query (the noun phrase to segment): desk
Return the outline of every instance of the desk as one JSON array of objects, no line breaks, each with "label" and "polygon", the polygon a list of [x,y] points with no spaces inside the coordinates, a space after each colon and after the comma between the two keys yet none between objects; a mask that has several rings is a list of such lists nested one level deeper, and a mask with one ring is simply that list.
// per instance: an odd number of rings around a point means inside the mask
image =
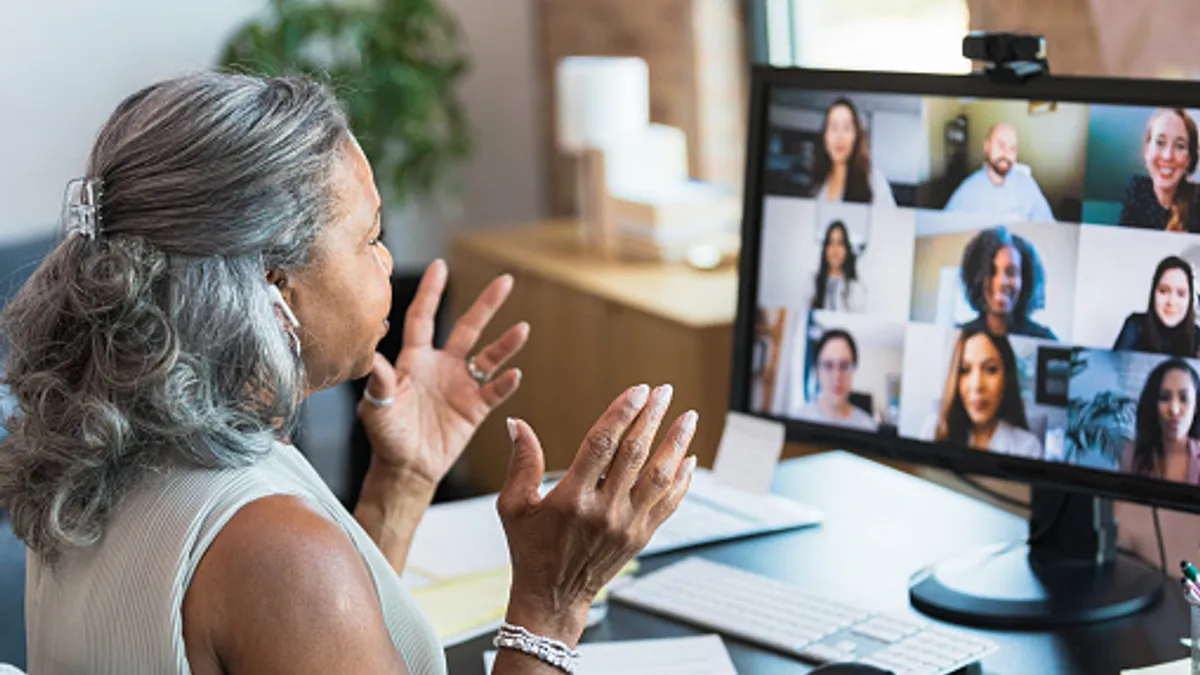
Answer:
[{"label": "desk", "polygon": [[[861,594],[865,585],[884,607],[908,608],[907,577],[933,560],[955,555],[976,546],[1019,539],[1026,534],[1026,522],[1013,515],[918,478],[844,452],[833,452],[781,462],[773,489],[824,510],[827,518],[821,526],[643,559],[642,571],[652,570],[692,553],[802,585],[808,589],[836,597],[843,593]],[[1054,633],[977,631],[998,643],[1001,648],[983,661],[983,675],[1116,675],[1122,669],[1185,657],[1187,653],[1178,640],[1187,633],[1188,611],[1173,583],[1165,589],[1164,600],[1144,614],[1109,623],[1071,628]],[[691,635],[702,631],[614,603],[605,621],[584,634],[584,642]],[[738,672],[747,675],[799,674],[811,670],[805,663],[726,638],[726,643]],[[451,675],[483,674],[481,653],[491,645],[487,636],[448,650]]]}]

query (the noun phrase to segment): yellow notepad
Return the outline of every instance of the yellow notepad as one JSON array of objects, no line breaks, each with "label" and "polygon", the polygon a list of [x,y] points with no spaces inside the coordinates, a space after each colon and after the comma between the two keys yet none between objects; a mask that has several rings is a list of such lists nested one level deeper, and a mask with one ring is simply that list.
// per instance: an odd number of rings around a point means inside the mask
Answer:
[{"label": "yellow notepad", "polygon": [[[506,612],[511,576],[511,567],[505,566],[491,571],[439,582],[413,590],[413,594],[431,623],[444,646],[451,646],[498,628]],[[637,570],[637,560],[630,562],[618,576],[625,576]],[[596,601],[602,601],[607,595],[603,591]]]}]

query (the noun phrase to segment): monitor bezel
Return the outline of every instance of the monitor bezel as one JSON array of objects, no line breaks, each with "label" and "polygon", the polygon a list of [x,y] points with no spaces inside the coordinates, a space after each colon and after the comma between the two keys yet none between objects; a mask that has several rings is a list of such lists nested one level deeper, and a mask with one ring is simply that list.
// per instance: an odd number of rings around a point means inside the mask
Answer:
[{"label": "monitor bezel", "polygon": [[857,92],[906,95],[1048,101],[1070,103],[1192,108],[1200,106],[1200,82],[1082,77],[1037,76],[1022,83],[1004,83],[979,73],[962,75],[822,70],[755,65],[751,69],[741,245],[738,263],[739,285],[733,340],[730,410],[784,423],[787,441],[843,449],[869,456],[923,465],[965,474],[980,475],[1112,499],[1200,513],[1200,487],[1160,479],[1046,461],[1020,458],[989,452],[794,420],[750,410],[751,375],[763,205],[764,154],[771,91],[778,87],[853,94]]}]

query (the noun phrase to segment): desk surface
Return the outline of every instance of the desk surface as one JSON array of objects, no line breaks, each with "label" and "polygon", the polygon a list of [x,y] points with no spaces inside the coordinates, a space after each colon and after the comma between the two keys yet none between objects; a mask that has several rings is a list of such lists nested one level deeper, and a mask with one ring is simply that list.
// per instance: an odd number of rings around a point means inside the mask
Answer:
[{"label": "desk surface", "polygon": [[581,242],[578,220],[551,220],[520,226],[483,230],[454,237],[452,246],[484,256],[503,266],[516,268],[598,297],[685,325],[697,327],[728,326],[733,323],[737,302],[737,269],[730,264],[711,271],[700,271],[684,265],[655,262],[607,261],[588,254]]},{"label": "desk surface", "polygon": [[[814,591],[851,600],[873,597],[871,607],[905,609],[916,614],[908,605],[907,582],[910,575],[929,563],[983,545],[1021,539],[1026,534],[1027,522],[1013,515],[931,483],[847,453],[834,452],[781,462],[773,489],[824,510],[826,521],[818,527],[725,543],[642,559],[642,571],[648,571],[690,555],[699,555],[795,583]],[[996,641],[1001,648],[983,661],[983,675],[1020,675],[1061,673],[1075,675],[1117,675],[1121,670],[1188,656],[1178,640],[1187,634],[1188,611],[1178,592],[1168,585],[1163,600],[1147,612],[1118,621],[1049,632],[972,631]],[[606,621],[584,633],[584,642],[690,635],[705,632],[612,602]],[[726,637],[725,641],[738,672],[752,675],[797,674],[811,670],[804,663]],[[448,650],[451,675],[483,674],[482,652],[490,647],[490,635]]]}]

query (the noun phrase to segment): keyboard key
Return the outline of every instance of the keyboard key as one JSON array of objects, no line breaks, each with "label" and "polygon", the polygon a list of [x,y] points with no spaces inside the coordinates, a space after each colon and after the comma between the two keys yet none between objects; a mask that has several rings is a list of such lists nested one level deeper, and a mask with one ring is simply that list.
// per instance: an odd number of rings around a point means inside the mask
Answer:
[{"label": "keyboard key", "polygon": [[819,643],[810,645],[798,652],[799,656],[804,659],[813,663],[820,664],[845,661],[850,658],[850,654],[833,646]]}]

